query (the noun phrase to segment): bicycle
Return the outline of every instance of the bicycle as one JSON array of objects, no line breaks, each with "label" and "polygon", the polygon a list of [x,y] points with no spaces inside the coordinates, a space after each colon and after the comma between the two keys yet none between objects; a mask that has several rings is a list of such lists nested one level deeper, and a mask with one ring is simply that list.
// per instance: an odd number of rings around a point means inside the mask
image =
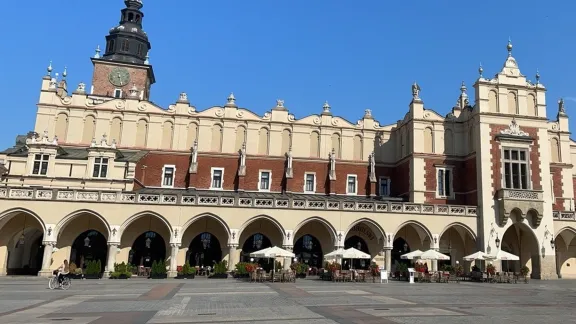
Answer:
[{"label": "bicycle", "polygon": [[58,283],[58,275],[56,274],[51,277],[49,281],[49,289],[52,290],[56,288],[60,288],[64,290],[68,290],[70,288],[71,284],[71,279],[66,275],[63,276],[62,281],[61,283]]}]

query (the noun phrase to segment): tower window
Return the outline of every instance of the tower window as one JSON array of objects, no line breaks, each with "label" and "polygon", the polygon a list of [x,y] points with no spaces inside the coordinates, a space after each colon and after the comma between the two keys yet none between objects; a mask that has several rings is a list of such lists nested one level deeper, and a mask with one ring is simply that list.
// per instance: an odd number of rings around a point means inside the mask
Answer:
[{"label": "tower window", "polygon": [[136,15],[136,22],[139,23],[141,18],[141,16],[140,15]]},{"label": "tower window", "polygon": [[114,98],[122,98],[122,90],[120,89],[115,89],[114,92]]},{"label": "tower window", "polygon": [[129,13],[128,16],[128,21],[132,22],[134,19],[134,15],[133,13]]},{"label": "tower window", "polygon": [[138,44],[138,49],[137,54],[138,56],[142,56],[143,54],[143,46],[142,44]]},{"label": "tower window", "polygon": [[128,52],[129,50],[129,41],[127,40],[123,40],[122,43],[121,50],[125,52]]}]

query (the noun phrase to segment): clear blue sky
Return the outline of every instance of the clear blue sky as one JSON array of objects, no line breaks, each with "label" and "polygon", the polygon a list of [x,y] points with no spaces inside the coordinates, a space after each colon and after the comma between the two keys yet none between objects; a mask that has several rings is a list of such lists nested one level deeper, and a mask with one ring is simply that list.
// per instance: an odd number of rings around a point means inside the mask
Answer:
[{"label": "clear blue sky", "polygon": [[[566,102],[569,115],[576,119],[576,66],[573,62],[576,1],[470,1],[298,0],[284,1],[262,0],[239,1],[227,0],[144,0],[144,30],[148,32],[152,45],[151,58],[157,81],[152,90],[152,100],[163,107],[176,101],[181,90],[187,92],[192,104],[201,109],[224,104],[229,93],[233,91],[239,105],[261,114],[273,107],[276,99],[285,99],[285,105],[298,118],[321,111],[324,101],[328,100],[334,113],[354,122],[369,108],[382,125],[393,123],[405,115],[411,96],[411,84],[416,80],[421,86],[425,106],[446,115],[457,100],[461,80],[470,87],[477,77],[478,64],[482,62],[486,77],[498,72],[505,60],[507,39],[511,37],[515,56],[523,73],[533,80],[536,69],[540,69],[541,81],[547,88],[548,118],[555,118],[558,97],[574,97]],[[51,59],[57,72],[68,66],[69,86],[73,90],[80,81],[91,83],[92,65],[89,59],[97,44],[104,48],[104,38],[110,28],[117,25],[123,0],[92,1],[56,0],[51,1],[11,1],[3,6],[0,22],[3,45],[0,54],[0,85],[5,121],[0,130],[0,148],[11,146],[17,134],[24,134],[33,128],[41,79]]]}]

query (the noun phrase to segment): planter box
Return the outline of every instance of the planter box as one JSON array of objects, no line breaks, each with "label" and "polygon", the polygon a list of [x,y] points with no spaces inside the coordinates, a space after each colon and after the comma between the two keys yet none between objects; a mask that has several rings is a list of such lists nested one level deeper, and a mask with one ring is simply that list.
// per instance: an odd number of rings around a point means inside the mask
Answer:
[{"label": "planter box", "polygon": [[150,275],[149,279],[165,279],[167,278],[167,274],[159,274],[161,275],[156,274],[154,275]]},{"label": "planter box", "polygon": [[228,274],[214,274],[210,276],[209,275],[208,279],[226,279],[228,278]]},{"label": "planter box", "polygon": [[83,277],[85,279],[100,279],[102,275],[103,274],[84,274]]},{"label": "planter box", "polygon": [[122,274],[118,277],[110,277],[110,279],[129,279],[129,278],[126,274]]},{"label": "planter box", "polygon": [[195,274],[182,275],[178,274],[175,278],[176,279],[193,279],[195,278]]}]

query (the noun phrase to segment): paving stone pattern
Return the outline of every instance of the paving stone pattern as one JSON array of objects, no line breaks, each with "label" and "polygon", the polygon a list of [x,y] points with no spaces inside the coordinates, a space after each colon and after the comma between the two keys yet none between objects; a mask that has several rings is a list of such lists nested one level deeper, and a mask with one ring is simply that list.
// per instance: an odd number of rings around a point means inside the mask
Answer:
[{"label": "paving stone pattern", "polygon": [[576,316],[576,281],[565,280],[549,281],[532,281],[528,284],[484,284],[476,283],[444,284],[409,284],[405,282],[375,283],[336,283],[313,280],[300,280],[294,284],[270,283],[252,283],[235,280],[210,280],[202,278],[191,280],[148,280],[144,279],[114,280],[90,280],[74,281],[69,291],[47,289],[47,280],[36,278],[0,278],[0,324],[20,323],[34,324],[59,323],[92,324],[199,323],[258,323],[300,324],[304,322],[314,324],[345,323],[380,324],[399,323],[413,324],[452,323],[573,323]]}]

